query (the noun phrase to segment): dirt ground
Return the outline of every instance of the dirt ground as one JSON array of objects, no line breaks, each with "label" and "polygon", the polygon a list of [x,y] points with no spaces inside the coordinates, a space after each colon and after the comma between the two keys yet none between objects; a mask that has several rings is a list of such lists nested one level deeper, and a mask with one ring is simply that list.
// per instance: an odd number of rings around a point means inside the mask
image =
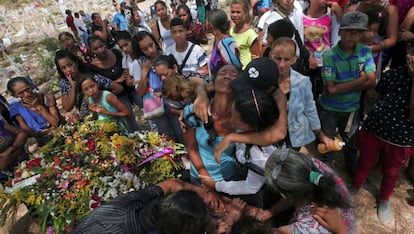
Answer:
[{"label": "dirt ground", "polygon": [[[359,192],[353,195],[353,199],[356,212],[357,226],[357,233],[364,234],[386,234],[397,233],[410,234],[414,233],[414,207],[407,204],[407,199],[414,199],[414,187],[408,180],[405,174],[405,167],[400,174],[400,178],[393,194],[390,200],[393,212],[393,217],[385,223],[383,223],[377,219],[376,199],[379,193],[379,188],[381,180],[380,163],[376,168],[372,170],[367,180]],[[335,156],[334,169],[337,173],[347,184],[351,184],[351,177],[348,172],[346,172],[343,158],[343,154],[339,152]],[[314,145],[310,145],[311,151],[301,149],[302,152],[316,155],[316,151]]]}]

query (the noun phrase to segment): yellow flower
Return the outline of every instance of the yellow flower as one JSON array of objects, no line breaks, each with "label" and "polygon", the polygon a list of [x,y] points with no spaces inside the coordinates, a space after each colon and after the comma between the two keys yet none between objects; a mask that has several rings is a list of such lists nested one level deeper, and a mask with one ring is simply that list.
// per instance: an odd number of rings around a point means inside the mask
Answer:
[{"label": "yellow flower", "polygon": [[147,140],[150,145],[152,146],[156,146],[160,145],[161,141],[160,137],[158,133],[159,132],[154,132],[150,131],[152,132],[148,132],[147,136]]}]

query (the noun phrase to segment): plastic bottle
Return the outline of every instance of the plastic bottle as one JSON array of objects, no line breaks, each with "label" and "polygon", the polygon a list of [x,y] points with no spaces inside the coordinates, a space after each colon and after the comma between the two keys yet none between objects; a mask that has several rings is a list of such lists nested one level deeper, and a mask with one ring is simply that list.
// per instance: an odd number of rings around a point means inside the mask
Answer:
[{"label": "plastic bottle", "polygon": [[319,153],[323,154],[332,151],[338,151],[342,150],[342,149],[345,144],[345,142],[343,142],[338,138],[335,137],[333,141],[331,143],[327,145],[323,143],[319,143],[317,147]]}]

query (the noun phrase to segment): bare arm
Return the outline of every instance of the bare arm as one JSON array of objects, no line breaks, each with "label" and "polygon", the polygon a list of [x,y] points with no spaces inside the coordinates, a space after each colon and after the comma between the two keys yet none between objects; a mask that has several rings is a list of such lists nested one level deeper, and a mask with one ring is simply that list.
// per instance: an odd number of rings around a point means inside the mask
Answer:
[{"label": "bare arm", "polygon": [[197,72],[201,74],[208,74],[209,73],[208,69],[208,65],[206,64],[200,68]]},{"label": "bare arm", "polygon": [[5,168],[13,162],[14,162],[19,154],[23,148],[23,147],[26,142],[28,136],[27,132],[17,128],[9,124],[5,123],[4,127],[8,132],[13,133],[16,137],[14,141],[7,149],[0,153],[0,170]]},{"label": "bare arm", "polygon": [[110,89],[110,90],[113,94],[118,95],[122,93],[124,89],[119,83],[113,82],[112,83],[109,89]]},{"label": "bare arm", "polygon": [[400,40],[405,41],[409,41],[414,39],[414,32],[413,34],[410,30],[414,22],[414,7],[412,7],[407,14],[406,18],[404,20],[401,24]]},{"label": "bare arm", "polygon": [[73,77],[67,77],[68,80],[70,84],[70,90],[68,94],[66,95],[62,95],[62,107],[66,112],[70,112],[73,108],[75,104],[76,94],[76,82],[71,78]]},{"label": "bare arm", "polygon": [[314,218],[324,227],[330,231],[334,233],[341,234],[346,234],[347,232],[346,227],[338,210],[338,209],[334,208],[330,208],[325,206],[316,206],[312,208],[311,207],[311,212]]},{"label": "bare arm", "polygon": [[139,95],[142,96],[146,94],[148,87],[148,80],[147,82],[149,72],[151,67],[151,63],[148,59],[140,64],[141,68],[141,80],[139,81],[136,89]]},{"label": "bare arm", "polygon": [[102,110],[100,113],[110,116],[119,117],[126,117],[130,116],[130,112],[126,106],[121,102],[119,100],[115,95],[111,94],[110,94],[108,95],[107,95],[106,99],[109,104],[114,107],[119,111],[117,112],[110,112],[104,108]]},{"label": "bare arm", "polygon": [[208,96],[205,85],[198,85],[196,89],[196,98],[194,101],[194,112],[197,116],[197,117],[201,119],[203,123],[207,123],[208,121],[208,114],[210,106],[210,102]]},{"label": "bare arm", "polygon": [[374,52],[380,51],[385,49],[390,48],[396,44],[398,37],[398,12],[397,7],[393,5],[389,5],[387,8],[387,11],[389,15],[389,20],[386,33],[386,38],[378,43],[371,46],[371,50]]},{"label": "bare arm", "polygon": [[47,113],[46,111],[43,116],[43,113],[42,116],[46,118],[49,123],[54,127],[58,127],[60,123],[61,117],[60,112],[57,106],[56,100],[53,94],[51,93],[49,93],[45,95],[48,101],[47,105],[48,105],[47,109]]},{"label": "bare arm", "polygon": [[187,147],[188,156],[190,160],[199,174],[200,175],[209,176],[208,172],[204,166],[198,151],[198,147],[195,135],[195,129],[190,127],[188,127],[186,132],[183,132],[184,139]]},{"label": "bare arm", "polygon": [[153,23],[152,28],[152,32],[154,36],[158,43],[159,42],[160,42],[161,37],[159,33],[158,26],[158,22],[157,20]]},{"label": "bare arm", "polygon": [[252,59],[258,58],[263,56],[261,56],[262,54],[262,50],[260,41],[258,37],[257,37],[251,46],[251,49]]},{"label": "bare arm", "polygon": [[34,136],[36,135],[32,130],[27,124],[21,115],[17,115],[16,114],[15,119],[22,130],[23,130],[29,133],[29,136]]}]

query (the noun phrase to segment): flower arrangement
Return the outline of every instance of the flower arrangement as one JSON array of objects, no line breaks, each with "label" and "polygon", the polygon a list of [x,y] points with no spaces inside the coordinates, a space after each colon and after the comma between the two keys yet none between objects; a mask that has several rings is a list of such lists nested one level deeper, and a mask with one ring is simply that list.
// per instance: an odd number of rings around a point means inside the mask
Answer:
[{"label": "flower arrangement", "polygon": [[49,231],[56,233],[69,232],[77,222],[102,203],[128,191],[138,190],[147,186],[172,177],[178,177],[181,166],[180,156],[185,153],[183,145],[175,143],[167,137],[151,131],[136,132],[128,135],[119,134],[122,130],[119,124],[106,120],[101,121],[88,121],[80,123],[76,122],[57,129],[52,140],[42,147],[38,155],[32,155],[31,160],[20,163],[15,171],[14,178],[8,182],[5,192],[0,194],[0,224],[12,209],[23,201],[29,208],[31,213],[39,218],[42,232]]}]

